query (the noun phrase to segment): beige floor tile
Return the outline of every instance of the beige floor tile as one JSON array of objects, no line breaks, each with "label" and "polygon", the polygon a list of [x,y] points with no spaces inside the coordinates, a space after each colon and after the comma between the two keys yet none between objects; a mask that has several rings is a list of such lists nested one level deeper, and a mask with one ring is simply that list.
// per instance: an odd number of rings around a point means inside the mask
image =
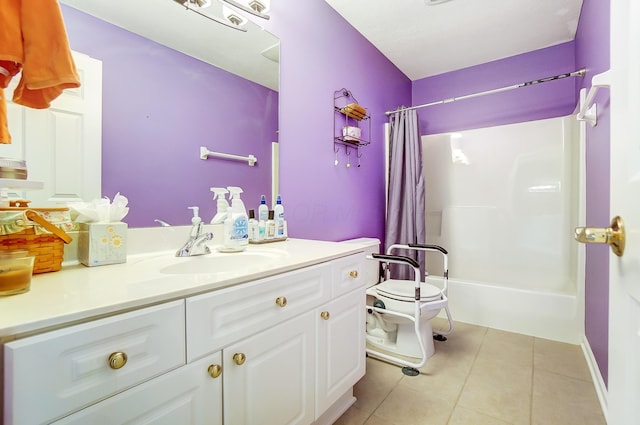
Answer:
[{"label": "beige floor tile", "polygon": [[[416,378],[403,375],[399,366],[368,357],[366,375],[353,389],[358,400],[335,424],[343,425],[606,425],[605,421],[580,347],[532,337],[456,322],[455,329],[446,342],[435,342],[436,350]],[[435,318],[434,328],[447,328],[446,320]]]},{"label": "beige floor tile", "polygon": [[366,422],[370,415],[370,414],[352,405],[333,425],[362,425]]},{"label": "beige floor tile", "polygon": [[492,329],[488,329],[485,337],[477,355],[477,361],[481,362],[488,361],[496,361],[528,367],[532,366],[534,347],[534,337]]},{"label": "beige floor tile", "polygon": [[475,411],[457,406],[454,410],[452,415],[447,425],[510,425],[512,424]]},{"label": "beige floor tile", "polygon": [[529,425],[532,384],[532,366],[525,366],[495,361],[475,362],[459,399],[460,406],[515,424]]},{"label": "beige floor tile", "polygon": [[354,395],[357,400],[353,406],[370,415],[383,401],[402,378],[403,376],[398,367],[393,365],[370,358],[366,359],[366,374],[354,387]]},{"label": "beige floor tile", "polygon": [[591,382],[591,376],[582,350],[580,346],[542,339],[536,338],[534,344],[534,366],[535,370],[543,370]]},{"label": "beige floor tile", "polygon": [[536,371],[534,378],[532,410],[532,425],[606,425],[593,384],[590,382],[545,371]]},{"label": "beige floor tile", "polygon": [[444,355],[440,352],[436,352],[427,362],[425,366],[419,370],[422,372],[417,376],[404,376],[398,385],[415,390],[421,393],[429,393],[432,397],[450,402],[455,402],[459,397],[468,375],[471,367],[471,361],[468,365],[462,364],[456,364],[461,362]]},{"label": "beige floor tile", "polygon": [[403,386],[398,385],[389,395],[375,412],[376,417],[387,422],[381,422],[384,423],[398,425],[416,425],[420,424],[439,425],[446,425],[455,404],[455,400],[447,402],[433,397],[431,393],[419,392]]},{"label": "beige floor tile", "polygon": [[382,419],[376,415],[372,415],[367,421],[364,425],[397,425],[397,423],[393,422],[388,422],[390,421],[386,419]]}]

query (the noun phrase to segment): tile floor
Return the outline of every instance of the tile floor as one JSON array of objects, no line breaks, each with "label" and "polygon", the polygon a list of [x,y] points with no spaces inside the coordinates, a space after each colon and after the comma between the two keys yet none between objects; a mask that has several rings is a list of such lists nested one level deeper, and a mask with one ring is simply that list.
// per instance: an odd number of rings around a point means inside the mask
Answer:
[{"label": "tile floor", "polygon": [[371,358],[367,358],[367,373],[353,389],[358,400],[334,425],[602,425],[606,423],[580,346],[563,343],[456,322],[455,331],[446,342],[436,342],[436,351],[416,378],[402,375],[399,367]]}]

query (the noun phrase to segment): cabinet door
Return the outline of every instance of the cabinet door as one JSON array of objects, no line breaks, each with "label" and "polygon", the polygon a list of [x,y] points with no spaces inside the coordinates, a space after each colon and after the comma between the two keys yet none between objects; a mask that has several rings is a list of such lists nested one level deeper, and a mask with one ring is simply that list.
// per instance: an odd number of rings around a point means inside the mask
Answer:
[{"label": "cabinet door", "polygon": [[316,405],[317,417],[325,411],[360,379],[365,374],[365,288],[361,288],[346,294],[339,298],[318,309],[316,313],[317,327],[318,365],[316,369],[316,382],[317,386]]},{"label": "cabinet door", "polygon": [[213,365],[221,366],[221,352],[210,356],[149,381],[58,421],[54,425],[173,425],[222,425],[222,376],[214,373]]},{"label": "cabinet door", "polygon": [[314,312],[311,311],[223,349],[224,381],[224,424],[261,425],[305,425],[314,422],[314,377],[315,357]]}]

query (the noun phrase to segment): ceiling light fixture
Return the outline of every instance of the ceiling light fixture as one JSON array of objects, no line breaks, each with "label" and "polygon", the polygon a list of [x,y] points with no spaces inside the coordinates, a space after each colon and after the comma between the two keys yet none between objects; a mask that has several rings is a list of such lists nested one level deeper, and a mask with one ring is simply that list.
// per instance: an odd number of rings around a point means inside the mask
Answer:
[{"label": "ceiling light fixture", "polygon": [[186,7],[194,9],[203,9],[211,6],[211,0],[175,0],[179,3],[185,6]]},{"label": "ceiling light fixture", "polygon": [[235,11],[228,7],[223,5],[222,8],[224,18],[228,21],[237,26],[241,26],[246,24],[247,23],[247,19],[243,17],[239,14],[235,13]]},{"label": "ceiling light fixture", "polygon": [[451,0],[425,0],[425,3],[428,5],[436,5],[450,1]]},{"label": "ceiling light fixture", "polygon": [[227,27],[244,32],[247,32],[247,29],[243,28],[238,25],[224,19],[208,14],[202,12],[198,9],[209,7],[211,4],[211,0],[173,0],[182,5],[187,9],[197,14]]},{"label": "ceiling light fixture", "polygon": [[221,0],[224,2],[235,7],[253,15],[265,19],[270,19],[270,16],[266,14],[270,7],[270,0]]}]

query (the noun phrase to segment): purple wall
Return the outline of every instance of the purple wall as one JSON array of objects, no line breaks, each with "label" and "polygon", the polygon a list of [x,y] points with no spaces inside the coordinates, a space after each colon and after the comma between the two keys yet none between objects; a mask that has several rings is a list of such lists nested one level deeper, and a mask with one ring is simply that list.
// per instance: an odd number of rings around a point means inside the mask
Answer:
[{"label": "purple wall", "polygon": [[[244,199],[258,201],[261,193],[270,194],[271,142],[276,141],[278,93],[175,51],[63,5],[62,9],[72,49],[101,60],[103,64],[103,103],[102,194],[111,198],[118,191],[129,198],[130,211],[125,220],[131,227],[157,226],[152,219],[159,218],[174,224],[189,224],[191,215],[188,206],[200,206],[202,218],[209,221],[215,211],[215,202],[209,189],[213,186],[241,186],[245,190]],[[199,146],[205,146],[211,150],[240,155],[255,154],[259,162],[254,168],[237,161],[214,159],[199,160]]]},{"label": "purple wall", "polygon": [[[598,91],[596,99],[597,107],[597,127],[587,125],[586,146],[586,219],[585,225],[604,227],[610,222],[610,216],[616,214],[609,211],[610,191],[609,181],[610,169],[610,123],[609,90],[603,89]],[[608,317],[609,265],[610,251],[607,245],[586,245],[585,295],[585,333],[605,383],[608,379]],[[581,86],[589,88],[592,76],[610,68],[610,0],[584,0],[576,40],[576,62],[587,68],[587,74]]]},{"label": "purple wall", "polygon": [[[363,236],[383,238],[384,229],[384,163],[383,124],[387,120],[383,112],[402,104],[411,104],[411,82],[375,48],[323,0],[299,0],[284,2],[272,2],[272,19],[262,24],[281,39],[280,139],[281,167],[281,189],[290,236],[331,241]],[[346,87],[368,111],[372,118],[372,131],[371,144],[361,149],[361,168],[356,168],[357,160],[352,154],[351,163],[355,165],[347,169],[344,147],[338,154],[339,166],[334,166],[335,157],[333,139],[333,92]]]},{"label": "purple wall", "polygon": [[[434,106],[418,110],[421,134],[436,134],[449,131],[470,129],[563,116],[573,113],[577,100],[575,78],[567,78],[541,84],[524,87],[487,96],[468,99]],[[574,42],[568,42],[563,44],[459,70],[414,81],[412,91],[412,104],[418,105],[499,88],[560,74],[571,72],[577,70],[574,58]]]}]

